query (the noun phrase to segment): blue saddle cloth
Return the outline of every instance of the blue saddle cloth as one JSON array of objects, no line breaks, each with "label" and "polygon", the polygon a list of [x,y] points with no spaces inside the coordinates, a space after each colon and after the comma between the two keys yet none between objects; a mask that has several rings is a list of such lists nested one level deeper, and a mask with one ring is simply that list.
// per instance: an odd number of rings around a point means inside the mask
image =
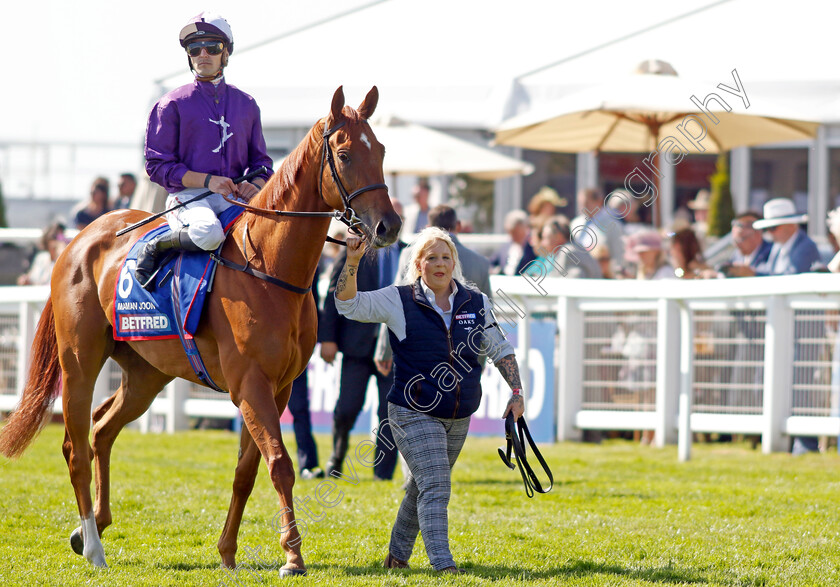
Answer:
[{"label": "blue saddle cloth", "polygon": [[[114,340],[148,340],[179,338],[179,323],[184,333],[191,338],[197,330],[206,296],[213,263],[208,252],[182,252],[173,256],[162,265],[154,278],[158,286],[151,292],[145,290],[135,278],[134,273],[138,253],[147,242],[170,230],[166,224],[145,233],[131,248],[123,263],[115,285],[114,312]],[[243,209],[233,205],[218,216],[226,232],[236,219],[243,213]]]}]

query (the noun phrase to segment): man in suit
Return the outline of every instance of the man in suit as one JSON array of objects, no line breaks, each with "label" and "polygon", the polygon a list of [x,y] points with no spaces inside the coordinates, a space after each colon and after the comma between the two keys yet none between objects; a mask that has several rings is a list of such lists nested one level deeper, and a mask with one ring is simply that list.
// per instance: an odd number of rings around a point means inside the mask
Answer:
[{"label": "man in suit", "polygon": [[[333,438],[333,451],[326,465],[327,476],[333,471],[340,473],[349,447],[349,434],[364,404],[368,382],[371,376],[375,377],[379,393],[378,419],[380,423],[387,421],[387,395],[392,385],[393,373],[382,374],[378,371],[373,359],[379,325],[356,322],[340,316],[335,307],[334,292],[346,258],[346,249],[336,259],[332,268],[329,290],[325,299],[318,333],[322,360],[332,364],[338,352],[342,352],[342,362],[339,394],[334,411]],[[371,291],[392,284],[395,276],[399,248],[386,247],[366,256],[360,261],[357,282],[359,291]],[[391,479],[396,465],[397,452],[390,426],[381,426],[377,434],[377,461],[374,466],[374,479],[381,480]]]},{"label": "man in suit", "polygon": [[764,203],[764,218],[753,222],[753,229],[767,231],[773,243],[767,261],[753,268],[745,265],[734,267],[730,274],[735,276],[790,275],[811,271],[813,265],[821,259],[816,243],[798,225],[808,221],[808,215],[796,213],[793,201],[786,198],[777,198]]},{"label": "man in suit", "polygon": [[[753,223],[754,229],[767,231],[773,242],[767,261],[753,269],[749,267],[740,266],[737,274],[762,276],[773,275],[792,275],[811,271],[813,266],[821,260],[816,244],[798,225],[808,221],[808,215],[797,213],[793,201],[786,198],[777,198],[766,202],[764,206],[764,218]],[[794,342],[794,362],[799,364],[794,369],[794,381],[801,383],[811,382],[813,376],[813,367],[807,366],[808,362],[818,360],[818,345],[811,345]],[[794,331],[794,340],[809,339],[822,339],[825,335],[823,324],[797,322]],[[818,451],[818,438],[810,436],[793,438],[792,453],[799,454]]]},{"label": "man in suit", "polygon": [[490,259],[491,267],[494,273],[506,275],[518,275],[523,268],[536,258],[533,248],[529,241],[529,225],[527,213],[523,210],[512,210],[504,218],[504,228],[511,240],[499,248]]}]

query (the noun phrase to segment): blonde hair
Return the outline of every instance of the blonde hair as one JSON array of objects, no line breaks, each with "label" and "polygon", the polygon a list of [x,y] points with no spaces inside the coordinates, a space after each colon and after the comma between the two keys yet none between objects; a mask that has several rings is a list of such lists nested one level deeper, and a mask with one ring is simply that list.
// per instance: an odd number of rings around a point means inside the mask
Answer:
[{"label": "blonde hair", "polygon": [[448,246],[454,262],[454,267],[452,277],[461,283],[465,283],[457,250],[452,240],[447,232],[437,227],[427,227],[417,234],[417,236],[412,245],[405,276],[406,284],[413,284],[421,276],[417,266],[420,261],[428,250],[438,242],[443,242]]}]

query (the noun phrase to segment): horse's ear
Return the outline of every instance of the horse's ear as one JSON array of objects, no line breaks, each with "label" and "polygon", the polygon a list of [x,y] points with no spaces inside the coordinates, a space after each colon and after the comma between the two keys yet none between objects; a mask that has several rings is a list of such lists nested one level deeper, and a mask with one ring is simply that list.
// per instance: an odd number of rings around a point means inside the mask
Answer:
[{"label": "horse's ear", "polygon": [[332,100],[330,118],[332,123],[328,126],[333,127],[334,123],[341,119],[343,115],[342,112],[345,102],[345,97],[343,91],[343,86],[339,86],[334,95]]},{"label": "horse's ear", "polygon": [[378,103],[379,96],[377,87],[373,86],[366,96],[362,103],[357,110],[360,116],[364,119],[370,119],[373,114]]}]

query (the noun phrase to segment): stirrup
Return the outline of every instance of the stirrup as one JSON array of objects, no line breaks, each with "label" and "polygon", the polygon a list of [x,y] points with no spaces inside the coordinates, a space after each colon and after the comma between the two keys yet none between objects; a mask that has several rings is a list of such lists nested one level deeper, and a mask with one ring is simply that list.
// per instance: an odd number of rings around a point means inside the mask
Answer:
[{"label": "stirrup", "polygon": [[145,282],[141,282],[137,276],[135,271],[135,279],[140,283],[141,287],[147,291],[152,292],[157,288],[156,279],[163,264],[164,263],[159,263],[150,276]]}]

